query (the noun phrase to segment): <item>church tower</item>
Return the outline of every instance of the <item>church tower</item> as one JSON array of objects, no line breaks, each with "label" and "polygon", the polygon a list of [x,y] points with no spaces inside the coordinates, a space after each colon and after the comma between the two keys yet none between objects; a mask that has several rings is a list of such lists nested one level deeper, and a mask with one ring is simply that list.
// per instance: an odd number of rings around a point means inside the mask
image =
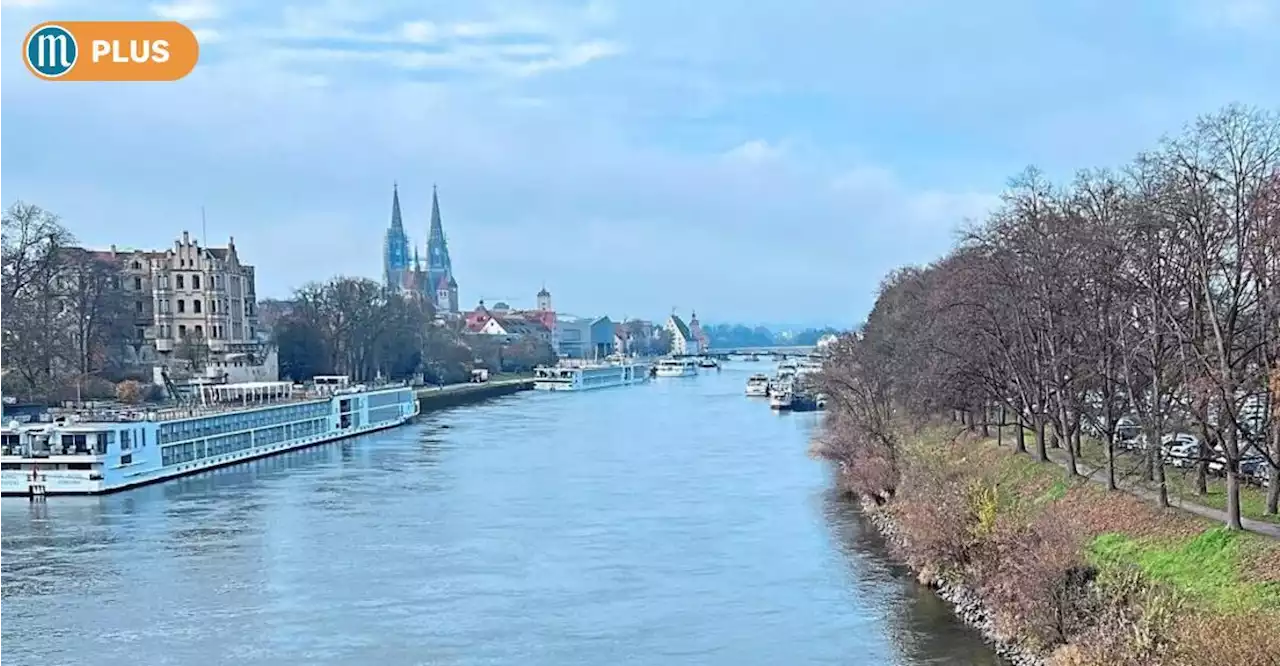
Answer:
[{"label": "church tower", "polygon": [[457,313],[457,284],[453,275],[447,243],[443,230],[437,191],[433,184],[432,206],[427,247],[427,283],[435,289],[436,308],[440,311]]},{"label": "church tower", "polygon": [[536,296],[537,310],[542,311],[552,311],[551,293],[543,286]]},{"label": "church tower", "polygon": [[384,266],[384,285],[390,289],[399,289],[404,283],[405,275],[409,268],[409,241],[403,226],[401,210],[398,194],[398,186],[393,183],[393,196],[390,226],[385,234],[383,262]]}]

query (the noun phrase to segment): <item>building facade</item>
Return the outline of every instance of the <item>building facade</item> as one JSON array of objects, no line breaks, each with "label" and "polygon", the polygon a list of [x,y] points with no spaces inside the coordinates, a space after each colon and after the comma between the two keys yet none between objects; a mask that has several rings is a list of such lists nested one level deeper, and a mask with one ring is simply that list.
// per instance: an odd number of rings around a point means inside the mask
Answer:
[{"label": "building facade", "polygon": [[397,185],[393,185],[393,195],[391,221],[385,236],[383,253],[384,275],[384,285],[388,288],[430,301],[438,313],[455,314],[459,313],[458,296],[458,284],[454,276],[446,238],[444,234],[437,190],[433,187],[431,215],[426,248],[427,257],[424,263],[409,238],[404,227]]},{"label": "building facade", "polygon": [[278,374],[274,356],[258,323],[255,268],[250,264],[242,263],[233,238],[223,247],[204,247],[185,230],[170,249],[162,250],[121,250],[113,246],[107,251],[89,250],[96,258],[113,262],[121,268],[121,289],[132,303],[135,357],[127,360],[136,364],[168,363],[186,352],[198,352],[199,360],[187,359],[209,378],[243,374],[257,379],[274,381]]},{"label": "building facade", "polygon": [[688,326],[678,315],[672,312],[663,328],[671,335],[671,355],[697,355],[703,352],[700,343]]}]

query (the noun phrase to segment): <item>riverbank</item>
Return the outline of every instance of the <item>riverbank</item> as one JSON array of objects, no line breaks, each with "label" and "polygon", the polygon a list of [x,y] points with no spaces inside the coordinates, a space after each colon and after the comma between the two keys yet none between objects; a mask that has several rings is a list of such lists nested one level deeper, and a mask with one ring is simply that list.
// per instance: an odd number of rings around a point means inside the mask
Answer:
[{"label": "riverbank", "polygon": [[491,398],[533,389],[534,379],[528,376],[518,376],[501,379],[494,379],[484,382],[455,384],[438,387],[429,386],[416,389],[415,394],[420,406],[422,413],[472,403]]},{"label": "riverbank", "polygon": [[1059,666],[1163,664],[1274,665],[1280,652],[1280,543],[1255,534],[1231,532],[1204,518],[1173,509],[1163,510],[1126,493],[1109,491],[1085,479],[1068,477],[1062,469],[953,429],[929,428],[913,432],[897,431],[891,457],[873,447],[842,447],[830,431],[815,445],[816,453],[841,462],[841,483],[849,490],[866,496],[867,513],[918,575],[955,606],[959,616],[982,631],[1014,663]]}]

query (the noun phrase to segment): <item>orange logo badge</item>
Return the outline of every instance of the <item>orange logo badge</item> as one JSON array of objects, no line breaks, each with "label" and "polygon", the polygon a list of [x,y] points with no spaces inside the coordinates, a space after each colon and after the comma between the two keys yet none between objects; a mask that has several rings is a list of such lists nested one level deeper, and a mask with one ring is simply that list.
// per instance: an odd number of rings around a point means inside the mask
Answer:
[{"label": "orange logo badge", "polygon": [[129,22],[104,21],[100,22],[47,22],[31,28],[24,41],[24,60],[30,72],[41,79],[60,81],[173,81],[183,78],[193,70],[199,58],[199,44],[193,32],[181,23],[169,21],[151,21]]}]

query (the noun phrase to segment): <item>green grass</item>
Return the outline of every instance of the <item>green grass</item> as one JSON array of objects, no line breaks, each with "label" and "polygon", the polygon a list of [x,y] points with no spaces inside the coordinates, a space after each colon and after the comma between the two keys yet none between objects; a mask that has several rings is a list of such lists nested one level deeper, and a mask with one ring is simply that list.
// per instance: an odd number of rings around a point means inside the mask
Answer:
[{"label": "green grass", "polygon": [[1250,536],[1222,528],[1212,528],[1192,538],[1170,543],[1135,539],[1119,533],[1101,534],[1089,546],[1088,555],[1091,562],[1100,568],[1127,566],[1135,566],[1153,580],[1166,585],[1189,598],[1206,602],[1221,610],[1243,611],[1280,606],[1280,584],[1243,582],[1240,568],[1240,554]]}]

